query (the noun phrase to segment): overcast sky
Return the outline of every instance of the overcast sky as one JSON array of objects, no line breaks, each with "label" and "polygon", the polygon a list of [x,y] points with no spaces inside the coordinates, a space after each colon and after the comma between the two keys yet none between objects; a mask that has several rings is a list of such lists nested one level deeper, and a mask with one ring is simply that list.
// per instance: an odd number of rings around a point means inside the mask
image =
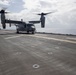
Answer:
[{"label": "overcast sky", "polygon": [[39,16],[36,15],[36,13],[45,12],[51,12],[49,11],[55,12],[51,14],[46,16],[46,27],[44,29],[40,27],[40,24],[36,25],[35,25],[37,29],[37,31],[41,31],[45,32],[56,33],[71,34],[76,34],[76,0],[0,0],[0,8],[1,6],[0,10],[2,8],[7,8],[7,11],[13,12],[6,16],[8,17],[5,18],[9,18],[19,20],[22,18],[25,20],[23,21],[35,20],[39,20]]}]

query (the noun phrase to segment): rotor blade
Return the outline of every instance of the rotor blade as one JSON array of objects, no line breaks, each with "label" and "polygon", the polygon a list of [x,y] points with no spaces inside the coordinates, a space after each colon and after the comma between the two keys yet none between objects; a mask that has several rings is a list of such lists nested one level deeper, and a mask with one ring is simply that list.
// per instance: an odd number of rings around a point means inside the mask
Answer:
[{"label": "rotor blade", "polygon": [[7,13],[11,13],[9,12],[4,12]]},{"label": "rotor blade", "polygon": [[40,15],[42,14],[38,14],[36,15]]},{"label": "rotor blade", "polygon": [[11,12],[0,11],[0,13],[6,13],[6,14]]},{"label": "rotor blade", "polygon": [[53,12],[43,13],[43,12],[39,14],[36,15],[47,15],[55,12],[54,10]]},{"label": "rotor blade", "polygon": [[53,13],[54,12],[50,12],[48,13],[44,13],[45,15]]},{"label": "rotor blade", "polygon": [[40,13],[42,14],[36,14],[39,15],[47,15],[44,13]]}]

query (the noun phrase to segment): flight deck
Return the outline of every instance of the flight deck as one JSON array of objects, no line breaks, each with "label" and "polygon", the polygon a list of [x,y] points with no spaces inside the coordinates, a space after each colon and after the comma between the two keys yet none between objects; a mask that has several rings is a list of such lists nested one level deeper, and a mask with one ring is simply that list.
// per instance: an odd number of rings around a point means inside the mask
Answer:
[{"label": "flight deck", "polygon": [[12,30],[0,30],[0,75],[76,75],[76,36],[61,35],[51,34],[41,34],[37,33],[33,35],[34,34],[25,34],[27,33],[20,34],[16,34],[16,32]]}]

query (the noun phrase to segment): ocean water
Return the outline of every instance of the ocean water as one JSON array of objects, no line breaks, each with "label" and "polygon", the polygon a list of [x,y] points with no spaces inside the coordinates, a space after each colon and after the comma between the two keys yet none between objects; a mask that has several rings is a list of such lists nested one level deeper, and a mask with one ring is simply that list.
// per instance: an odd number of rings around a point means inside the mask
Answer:
[{"label": "ocean water", "polygon": [[[75,29],[71,28],[73,29],[69,28],[71,29],[67,28],[45,28],[47,27],[43,28],[37,28],[36,26],[36,32],[51,33],[60,34],[69,34],[76,35],[76,29],[74,28]],[[16,30],[16,27],[14,26],[10,27],[8,26],[7,25],[6,30]],[[2,27],[1,28],[2,30]]]}]

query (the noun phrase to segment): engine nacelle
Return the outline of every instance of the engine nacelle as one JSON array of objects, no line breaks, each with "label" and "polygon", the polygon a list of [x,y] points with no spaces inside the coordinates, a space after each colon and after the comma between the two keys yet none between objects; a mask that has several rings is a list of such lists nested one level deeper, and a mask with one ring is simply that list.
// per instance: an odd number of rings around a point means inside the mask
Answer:
[{"label": "engine nacelle", "polygon": [[44,16],[40,18],[41,22],[41,27],[44,28],[45,26],[45,17]]},{"label": "engine nacelle", "polygon": [[1,23],[4,30],[6,28],[5,19],[5,11],[3,10],[1,10],[0,14],[1,12]]},{"label": "engine nacelle", "polygon": [[2,24],[3,29],[6,29],[6,25],[7,24],[3,23]]}]

